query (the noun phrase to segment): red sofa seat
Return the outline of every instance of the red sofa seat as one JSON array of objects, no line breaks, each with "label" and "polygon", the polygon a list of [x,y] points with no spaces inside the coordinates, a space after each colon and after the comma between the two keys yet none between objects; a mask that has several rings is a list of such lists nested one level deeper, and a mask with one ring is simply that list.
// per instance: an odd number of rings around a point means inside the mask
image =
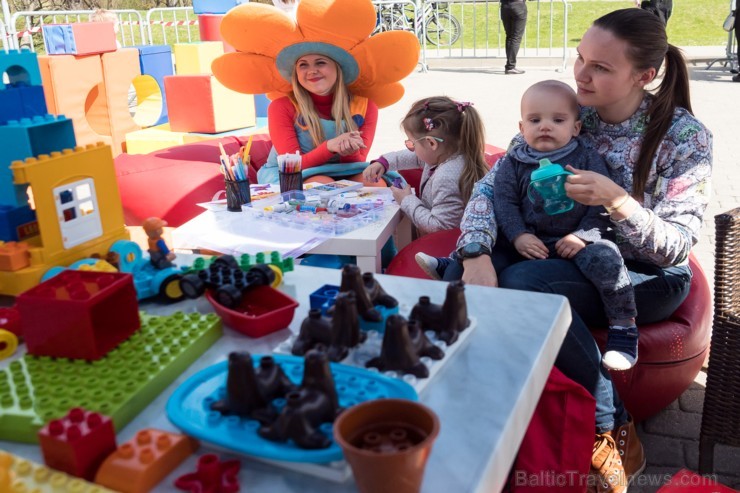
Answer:
[{"label": "red sofa seat", "polygon": [[[624,372],[611,372],[615,385],[629,412],[639,421],[654,415],[680,396],[690,385],[700,370],[709,348],[712,313],[711,292],[704,272],[692,254],[688,262],[694,274],[688,297],[669,319],[656,323],[640,326],[639,357],[636,367]],[[437,256],[445,256],[454,250],[460,230],[449,230],[426,235],[401,249],[386,270],[387,274],[421,278],[428,278],[415,262],[414,257],[418,251]],[[606,340],[607,330],[594,328],[593,333],[602,350]]]},{"label": "red sofa seat", "polygon": [[[223,176],[219,170],[220,142],[228,154],[236,154],[247,139],[237,137],[226,137],[209,141],[205,141],[176,146],[145,154],[133,155],[121,154],[115,158],[116,175],[124,211],[126,225],[140,225],[147,217],[156,216],[166,220],[170,226],[177,227],[204,211],[196,203],[210,201],[218,191],[224,190]],[[252,162],[249,171],[249,180],[256,184],[256,170],[265,163],[271,147],[271,142],[268,135],[255,135],[250,152]]]}]

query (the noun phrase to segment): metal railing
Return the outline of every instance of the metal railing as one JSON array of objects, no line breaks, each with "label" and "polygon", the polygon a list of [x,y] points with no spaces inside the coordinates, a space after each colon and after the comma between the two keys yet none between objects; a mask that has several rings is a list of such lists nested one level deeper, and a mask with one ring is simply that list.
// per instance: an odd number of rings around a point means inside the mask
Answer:
[{"label": "metal railing", "polygon": [[[501,58],[505,58],[505,34],[500,17],[500,2],[492,0],[455,0],[439,1],[409,0],[402,2],[375,0],[379,26],[375,30],[398,29],[411,30],[419,37],[422,51],[421,62],[424,69],[430,59]],[[537,57],[558,59],[564,70],[569,56],[568,43],[568,14],[571,8],[566,0],[539,0],[527,2],[528,18],[518,58]]]},{"label": "metal railing", "polygon": [[[35,47],[43,45],[41,36],[43,26],[49,24],[81,22],[87,22],[94,10],[76,10],[74,11],[22,11],[14,13],[10,18],[7,29],[10,47],[17,49],[21,46],[26,46],[35,51]],[[111,10],[118,17],[119,27],[117,36],[122,47],[147,44],[142,15],[136,10]]]},{"label": "metal railing", "polygon": [[176,7],[172,8],[160,8],[150,9],[146,14],[147,27],[150,44],[171,44],[172,42],[168,40],[168,36],[174,37],[174,43],[200,41],[200,35],[198,25],[198,19],[195,15],[192,7]]}]

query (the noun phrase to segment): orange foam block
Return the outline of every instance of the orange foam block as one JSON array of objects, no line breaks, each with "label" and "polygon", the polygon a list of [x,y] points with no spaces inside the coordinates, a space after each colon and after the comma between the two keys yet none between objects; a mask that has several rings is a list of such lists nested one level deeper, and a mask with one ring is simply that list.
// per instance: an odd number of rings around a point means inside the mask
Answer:
[{"label": "orange foam block", "polygon": [[124,151],[125,133],[140,129],[131,116],[128,107],[128,91],[133,79],[140,75],[138,49],[128,48],[100,55],[78,56],[68,55],[42,56],[38,57],[47,106],[50,113],[66,116],[72,120],[77,144],[82,146],[102,142],[111,145],[114,157]]},{"label": "orange foam block", "polygon": [[49,113],[66,116],[72,120],[77,144],[83,146],[100,142],[111,145],[112,141],[107,105],[107,98],[100,55],[77,56],[69,55],[57,55],[55,56],[39,56],[38,60],[46,100]]},{"label": "orange foam block", "polygon": [[145,493],[151,490],[191,454],[197,450],[198,444],[194,439],[186,436],[153,429],[145,429],[138,432],[132,440],[122,445],[104,461],[98,470],[95,479],[95,483],[123,493]]},{"label": "orange foam block", "polygon": [[213,75],[185,75],[164,76],[165,90],[171,131],[178,132],[218,133],[256,125],[256,116],[253,95],[242,94],[225,87]]}]

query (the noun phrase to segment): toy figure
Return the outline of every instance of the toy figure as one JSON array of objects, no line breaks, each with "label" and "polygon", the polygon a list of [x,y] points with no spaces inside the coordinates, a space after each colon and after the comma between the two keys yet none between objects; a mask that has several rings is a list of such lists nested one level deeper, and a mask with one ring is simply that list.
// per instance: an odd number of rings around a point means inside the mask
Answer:
[{"label": "toy figure", "polygon": [[172,261],[177,257],[168,247],[162,237],[163,233],[163,227],[167,226],[167,222],[157,217],[150,217],[145,220],[142,226],[148,237],[148,251],[150,255],[150,260],[153,266],[158,269],[162,269],[173,266]]}]

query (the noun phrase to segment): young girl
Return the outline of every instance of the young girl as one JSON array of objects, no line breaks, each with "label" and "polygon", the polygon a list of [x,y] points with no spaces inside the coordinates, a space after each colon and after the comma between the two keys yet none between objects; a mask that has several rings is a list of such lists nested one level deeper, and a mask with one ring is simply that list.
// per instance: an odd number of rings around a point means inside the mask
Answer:
[{"label": "young girl", "polygon": [[487,173],[488,167],[484,159],[485,135],[483,123],[477,111],[473,108],[471,103],[454,101],[447,97],[440,96],[425,99],[415,102],[401,123],[408,138],[405,142],[407,149],[386,154],[371,163],[363,173],[366,182],[376,182],[384,172],[405,169],[423,168],[418,197],[412,193],[410,186],[403,188],[390,187],[395,199],[421,235],[459,227],[465,206],[472,193],[473,185]]},{"label": "young girl", "polygon": [[329,182],[338,177],[361,181],[366,158],[374,137],[378,113],[378,107],[367,98],[351,95],[346,87],[347,81],[357,77],[357,65],[337,52],[334,59],[323,53],[296,54],[287,60],[278,59],[278,67],[289,72],[294,93],[289,96],[273,100],[268,109],[269,132],[272,139],[273,146],[266,164],[258,171],[258,182],[263,183],[278,183],[277,155],[299,152],[302,156],[302,170],[305,181]]}]

